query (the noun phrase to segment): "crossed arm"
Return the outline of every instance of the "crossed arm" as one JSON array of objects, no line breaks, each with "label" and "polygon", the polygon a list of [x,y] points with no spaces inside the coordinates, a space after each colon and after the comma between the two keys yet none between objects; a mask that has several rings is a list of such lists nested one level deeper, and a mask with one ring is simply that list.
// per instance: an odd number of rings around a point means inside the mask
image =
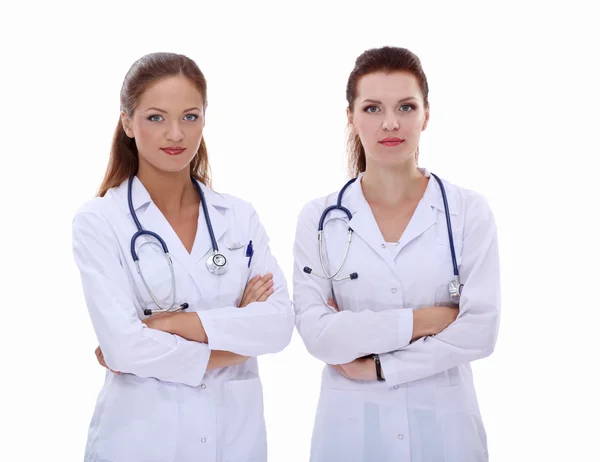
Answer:
[{"label": "crossed arm", "polygon": [[187,313],[174,313],[141,321],[137,315],[127,274],[123,267],[119,250],[109,219],[95,209],[78,212],[73,222],[73,247],[75,259],[81,274],[83,289],[88,309],[100,346],[99,356],[110,369],[143,377],[195,386],[201,383],[207,368],[216,368],[238,363],[246,358],[279,351],[289,343],[293,328],[293,315],[284,277],[268,247],[268,238],[254,211],[249,218],[250,229],[255,245],[255,256],[251,269],[252,275],[257,276],[248,282],[244,296],[244,307],[229,306]]},{"label": "crossed arm", "polygon": [[303,273],[300,262],[319,262],[314,239],[316,224],[311,222],[309,214],[300,215],[294,251],[295,256],[294,295],[297,328],[311,354],[334,367],[346,377],[357,380],[372,380],[376,378],[374,361],[367,355],[375,353],[380,356],[382,374],[388,383],[397,384],[411,382],[490,355],[495,347],[499,323],[500,303],[500,284],[497,234],[494,218],[486,202],[480,197],[472,197],[466,207],[460,272],[464,286],[458,309],[450,307],[429,307],[416,310],[389,310],[378,312],[365,311],[356,313],[328,307],[325,300],[331,305],[331,288],[326,281],[317,280]]}]

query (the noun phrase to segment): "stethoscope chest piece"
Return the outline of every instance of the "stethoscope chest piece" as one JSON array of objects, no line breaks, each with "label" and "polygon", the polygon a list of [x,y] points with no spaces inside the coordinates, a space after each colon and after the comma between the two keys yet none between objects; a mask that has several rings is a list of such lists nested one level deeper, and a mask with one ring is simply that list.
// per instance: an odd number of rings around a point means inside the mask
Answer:
[{"label": "stethoscope chest piece", "polygon": [[448,287],[449,289],[449,293],[452,298],[460,298],[464,284],[461,284],[457,277],[454,280],[450,282]]},{"label": "stethoscope chest piece", "polygon": [[216,275],[220,275],[226,273],[228,269],[227,260],[225,256],[220,253],[216,252],[210,254],[206,262],[206,265],[209,272]]}]

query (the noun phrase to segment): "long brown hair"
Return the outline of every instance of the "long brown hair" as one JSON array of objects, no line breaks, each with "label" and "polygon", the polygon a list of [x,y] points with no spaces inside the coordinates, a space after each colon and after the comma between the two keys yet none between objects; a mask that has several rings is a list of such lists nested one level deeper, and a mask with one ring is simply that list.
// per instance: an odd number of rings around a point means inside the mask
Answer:
[{"label": "long brown hair", "polygon": [[[364,52],[356,59],[354,68],[349,77],[346,90],[346,98],[350,112],[354,112],[354,102],[357,96],[357,86],[361,77],[376,72],[407,72],[415,76],[419,84],[424,100],[425,109],[429,107],[428,96],[429,89],[426,76],[424,72],[419,58],[412,52],[404,48],[386,46],[386,47],[370,49]],[[351,177],[355,177],[366,169],[366,160],[365,151],[358,135],[349,131],[347,141],[348,163],[348,172]]]},{"label": "long brown hair", "polygon": [[[131,67],[125,76],[120,95],[120,109],[131,117],[135,110],[144,91],[153,83],[163,78],[175,76],[183,76],[189,79],[196,87],[203,97],[205,111],[207,104],[207,85],[205,77],[197,65],[192,59],[180,54],[159,52],[146,55],[136,61]],[[102,197],[111,188],[119,185],[138,171],[138,152],[135,140],[127,136],[119,119],[113,138],[108,166],[104,178],[97,194]],[[203,137],[199,148],[190,165],[190,174],[207,186],[211,186],[210,169],[206,145]]]}]

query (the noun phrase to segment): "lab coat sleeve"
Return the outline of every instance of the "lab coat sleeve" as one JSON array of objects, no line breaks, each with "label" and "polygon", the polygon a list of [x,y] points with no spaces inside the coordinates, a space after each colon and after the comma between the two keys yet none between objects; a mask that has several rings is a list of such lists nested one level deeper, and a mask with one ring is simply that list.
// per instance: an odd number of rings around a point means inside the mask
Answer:
[{"label": "lab coat sleeve", "polygon": [[263,227],[255,210],[251,208],[249,223],[254,252],[251,263],[251,272],[249,279],[257,275],[273,274],[274,291],[265,302],[253,302],[242,308],[231,306],[199,311],[198,314],[207,335],[209,348],[213,350],[222,350],[253,357],[281,351],[288,345],[291,339],[294,324],[292,307],[285,278],[275,258],[271,253],[269,246],[269,239]]},{"label": "lab coat sleeve", "polygon": [[142,323],[136,312],[128,280],[128,275],[122,266],[114,235],[106,219],[95,213],[89,212],[79,212],[73,220],[73,246],[75,260],[81,275],[83,290],[89,313],[106,363],[111,369],[141,377],[151,377],[164,381],[196,386],[200,384],[206,370],[210,353],[207,345],[186,340],[178,336],[149,328]]},{"label": "lab coat sleeve", "polygon": [[459,314],[456,320],[445,330],[434,336],[423,337],[403,349],[380,356],[383,373],[387,382],[393,385],[405,383],[431,376],[457,366],[489,356],[494,350],[498,333],[500,313],[500,277],[497,232],[494,217],[484,198],[477,195],[466,207],[466,219],[463,241],[462,262],[460,267],[461,281],[464,285],[459,304]]},{"label": "lab coat sleeve", "polygon": [[331,365],[344,364],[366,355],[375,353],[379,354],[399,349],[408,345],[412,338],[413,324],[413,310],[393,309],[378,311],[364,310],[360,312],[344,311],[342,306],[338,313],[328,306],[328,301],[332,296],[331,281],[307,274],[303,270],[305,265],[321,273],[317,239],[318,223],[322,210],[319,204],[313,202],[304,207],[298,220],[294,248],[294,304],[296,315],[296,326],[309,352],[315,357]]}]

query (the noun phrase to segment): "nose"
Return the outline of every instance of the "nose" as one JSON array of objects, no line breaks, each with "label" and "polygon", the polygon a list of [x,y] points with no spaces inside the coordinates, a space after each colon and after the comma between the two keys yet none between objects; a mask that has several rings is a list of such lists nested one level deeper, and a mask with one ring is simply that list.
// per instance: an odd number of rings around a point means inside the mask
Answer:
[{"label": "nose", "polygon": [[181,141],[184,137],[184,133],[179,124],[179,121],[173,121],[169,126],[168,130],[166,134],[166,138],[170,141],[177,142]]},{"label": "nose", "polygon": [[385,115],[382,123],[382,127],[384,131],[394,131],[399,129],[399,122],[396,116],[392,113],[389,113]]}]

